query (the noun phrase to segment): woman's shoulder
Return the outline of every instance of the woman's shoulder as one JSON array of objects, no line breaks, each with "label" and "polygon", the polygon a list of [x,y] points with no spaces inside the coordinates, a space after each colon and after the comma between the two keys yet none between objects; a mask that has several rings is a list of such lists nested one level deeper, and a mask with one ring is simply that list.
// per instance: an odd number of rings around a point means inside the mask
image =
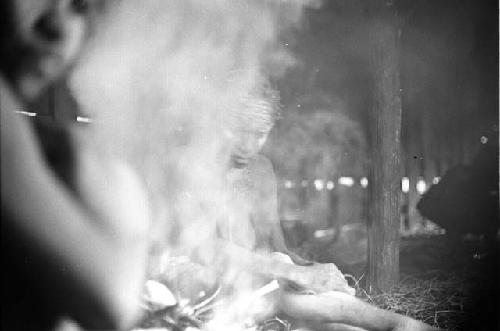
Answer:
[{"label": "woman's shoulder", "polygon": [[258,177],[259,178],[275,178],[273,166],[271,162],[265,155],[259,154],[258,154],[249,165],[249,170],[250,174]]},{"label": "woman's shoulder", "polygon": [[261,195],[265,192],[271,193],[275,191],[276,185],[276,177],[274,171],[273,166],[270,160],[266,156],[262,155],[258,155],[254,160],[249,166],[249,175],[254,183],[256,183],[256,186]]}]

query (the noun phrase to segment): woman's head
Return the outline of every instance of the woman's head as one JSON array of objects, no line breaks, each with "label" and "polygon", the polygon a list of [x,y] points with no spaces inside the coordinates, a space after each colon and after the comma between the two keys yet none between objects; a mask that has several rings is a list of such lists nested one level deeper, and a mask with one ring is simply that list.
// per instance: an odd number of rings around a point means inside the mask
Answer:
[{"label": "woman's head", "polygon": [[89,33],[89,28],[96,13],[101,11],[105,0],[2,0],[0,6],[0,69],[21,97],[28,100],[33,98],[51,81],[61,76],[67,68],[74,64]]},{"label": "woman's head", "polygon": [[241,98],[241,106],[232,113],[234,118],[232,122],[229,134],[231,145],[231,160],[232,166],[239,168],[245,167],[251,159],[255,157],[261,150],[279,114],[279,96],[278,92],[267,86],[256,93],[248,94]]}]

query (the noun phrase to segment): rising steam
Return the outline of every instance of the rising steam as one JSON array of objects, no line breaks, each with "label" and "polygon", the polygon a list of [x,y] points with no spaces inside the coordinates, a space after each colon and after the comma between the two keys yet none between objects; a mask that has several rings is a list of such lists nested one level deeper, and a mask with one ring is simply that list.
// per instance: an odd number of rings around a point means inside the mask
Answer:
[{"label": "rising steam", "polygon": [[94,119],[90,138],[81,142],[101,153],[125,159],[135,167],[146,184],[155,216],[155,239],[171,254],[178,254],[209,240],[214,230],[215,221],[224,201],[221,178],[226,170],[228,153],[224,133],[228,113],[241,106],[240,97],[258,87],[262,80],[281,75],[294,60],[280,40],[280,33],[299,26],[304,3],[297,1],[259,0],[170,0],[120,1],[105,23],[73,75],[71,82],[73,93],[84,111]]}]

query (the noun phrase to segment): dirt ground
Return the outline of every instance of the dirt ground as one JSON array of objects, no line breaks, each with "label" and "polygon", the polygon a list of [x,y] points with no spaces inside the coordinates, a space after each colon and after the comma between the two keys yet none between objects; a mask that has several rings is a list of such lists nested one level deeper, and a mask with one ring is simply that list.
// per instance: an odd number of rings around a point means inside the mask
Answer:
[{"label": "dirt ground", "polygon": [[[380,307],[408,315],[432,325],[451,331],[474,330],[500,330],[500,307],[499,240],[486,241],[479,237],[471,236],[451,239],[445,235],[429,235],[427,236],[407,237],[401,238],[400,261],[400,282],[390,292],[376,295],[365,292],[364,287],[366,262],[338,265],[342,271],[352,276],[350,282],[356,284],[357,296]],[[329,249],[311,249],[311,245],[302,254],[321,262],[335,262],[335,258],[331,253],[324,255]]]},{"label": "dirt ground", "polygon": [[499,240],[487,242],[483,239],[475,237],[450,239],[443,235],[424,238],[409,238],[403,239],[400,252],[401,282],[400,287],[403,291],[405,287],[412,286],[421,290],[415,296],[414,300],[416,304],[421,303],[421,311],[408,312],[418,318],[423,317],[426,322],[449,330],[500,330],[500,308],[499,244]]},{"label": "dirt ground", "polygon": [[401,279],[399,284],[389,293],[371,296],[361,289],[357,292],[368,301],[386,309],[393,310],[447,330],[500,330],[500,302],[499,249],[499,240],[489,242],[477,237],[459,238],[451,239],[444,235],[435,235],[424,237],[402,238],[400,256],[400,265]]}]

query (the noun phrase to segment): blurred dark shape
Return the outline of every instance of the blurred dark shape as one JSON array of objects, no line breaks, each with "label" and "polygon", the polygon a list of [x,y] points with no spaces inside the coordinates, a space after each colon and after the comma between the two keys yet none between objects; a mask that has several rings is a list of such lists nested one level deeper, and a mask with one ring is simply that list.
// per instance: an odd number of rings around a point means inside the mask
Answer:
[{"label": "blurred dark shape", "polygon": [[[47,268],[52,261],[48,261],[30,251],[32,248],[25,244],[22,237],[6,222],[2,226],[2,230],[9,234],[8,239],[2,238],[2,257],[3,265],[7,270],[5,283],[9,285],[3,292],[6,304],[2,308],[2,315],[10,317],[2,321],[2,329],[23,330],[48,330],[53,328],[58,316],[64,309],[59,303],[55,303],[46,298],[45,294],[47,289],[40,285],[46,283],[37,272],[24,270],[28,267],[32,270],[39,268]],[[32,123],[39,142],[44,160],[47,164],[68,188],[74,188],[74,148],[68,130],[50,119],[36,117]],[[2,219],[8,219],[14,217],[2,207]],[[28,200],[21,203],[30,203]]]},{"label": "blurred dark shape", "polygon": [[483,144],[471,165],[458,165],[449,169],[438,184],[431,186],[418,203],[417,208],[423,216],[441,226],[451,235],[480,234],[490,237],[495,237],[499,228],[499,192],[498,187],[499,183],[498,164],[498,133],[496,130],[489,138],[487,143]]},{"label": "blurred dark shape", "polygon": [[34,129],[38,137],[43,156],[48,165],[62,181],[66,186],[76,192],[75,183],[76,178],[75,176],[76,166],[75,161],[75,148],[73,139],[68,128],[53,120],[46,118],[37,117],[33,122]]}]

